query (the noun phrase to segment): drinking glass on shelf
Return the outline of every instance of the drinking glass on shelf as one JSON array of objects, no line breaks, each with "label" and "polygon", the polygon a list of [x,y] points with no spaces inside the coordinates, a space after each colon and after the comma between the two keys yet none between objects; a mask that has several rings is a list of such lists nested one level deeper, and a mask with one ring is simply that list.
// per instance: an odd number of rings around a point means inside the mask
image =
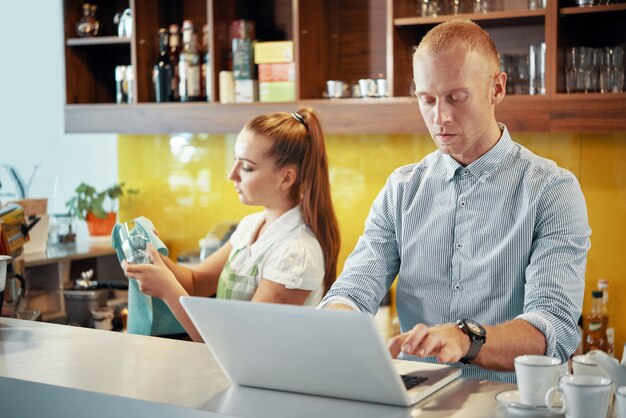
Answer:
[{"label": "drinking glass on shelf", "polygon": [[149,252],[147,245],[149,240],[143,230],[138,227],[134,221],[127,221],[120,225],[117,232],[120,240],[121,246],[125,261],[129,264],[154,264]]},{"label": "drinking glass on shelf", "polygon": [[445,6],[444,1],[446,0],[418,0],[419,5],[418,10],[422,17],[436,17],[441,14],[445,14],[441,7]]},{"label": "drinking glass on shelf", "polygon": [[599,60],[600,64],[599,73],[599,90],[603,93],[618,93],[624,90],[624,50],[620,47],[605,47],[603,52],[600,56]]},{"label": "drinking glass on shelf", "polygon": [[529,94],[534,95],[538,94],[542,95],[546,95],[545,82],[545,67],[546,45],[544,41],[542,43],[529,46]]},{"label": "drinking glass on shelf", "polygon": [[593,69],[592,60],[594,50],[593,48],[583,47],[570,47],[567,52],[566,79],[566,93],[588,92],[590,87],[590,73]]},{"label": "drinking glass on shelf", "polygon": [[529,94],[530,86],[529,59],[529,55],[525,54],[520,54],[522,55],[517,55],[517,80],[518,82],[515,91],[516,94]]}]

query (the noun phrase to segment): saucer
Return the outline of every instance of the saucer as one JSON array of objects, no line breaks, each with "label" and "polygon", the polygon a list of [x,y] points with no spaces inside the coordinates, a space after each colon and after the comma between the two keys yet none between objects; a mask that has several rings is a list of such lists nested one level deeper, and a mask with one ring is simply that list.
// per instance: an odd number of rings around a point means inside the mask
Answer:
[{"label": "saucer", "polygon": [[[498,393],[495,397],[496,401],[502,405],[513,410],[524,411],[535,416],[558,416],[563,414],[556,410],[556,411],[545,406],[534,406],[522,404],[520,399],[519,390],[511,390]],[[557,404],[556,407],[560,407],[560,404]]]}]

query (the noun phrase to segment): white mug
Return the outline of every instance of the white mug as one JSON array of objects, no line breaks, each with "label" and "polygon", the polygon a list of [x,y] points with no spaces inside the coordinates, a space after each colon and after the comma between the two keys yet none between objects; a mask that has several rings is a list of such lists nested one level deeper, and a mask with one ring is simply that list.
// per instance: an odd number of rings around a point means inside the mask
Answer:
[{"label": "white mug", "polygon": [[626,418],[626,386],[622,386],[617,389],[616,394],[616,418]]},{"label": "white mug", "polygon": [[94,321],[94,326],[96,329],[111,330],[113,329],[112,320],[114,316],[114,311],[113,307],[97,307],[90,310]]},{"label": "white mug", "polygon": [[[558,386],[555,386],[549,389],[545,396],[546,405],[556,413],[565,413],[566,418],[579,418],[602,417],[606,416],[612,392],[612,380],[608,378],[604,377],[588,375],[567,375],[560,378]],[[562,408],[555,408],[552,403],[552,395],[557,392],[561,394],[562,402]]]},{"label": "white mug", "polygon": [[600,366],[598,366],[596,362],[592,360],[592,358],[586,355],[577,355],[572,358],[572,364],[573,374],[577,375],[581,375],[581,374],[598,376],[603,377],[609,377]]},{"label": "white mug", "polygon": [[530,406],[545,406],[545,396],[547,391],[558,383],[559,378],[563,373],[563,368],[560,360],[553,357],[542,355],[524,355],[519,356],[514,359],[515,370],[521,403]]}]

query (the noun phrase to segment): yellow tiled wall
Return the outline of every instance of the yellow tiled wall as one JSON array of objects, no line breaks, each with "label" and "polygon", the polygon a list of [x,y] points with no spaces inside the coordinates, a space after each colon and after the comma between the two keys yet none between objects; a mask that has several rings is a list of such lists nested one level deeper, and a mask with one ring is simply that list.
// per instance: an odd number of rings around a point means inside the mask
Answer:
[{"label": "yellow tiled wall", "polygon": [[[120,220],[142,215],[152,219],[164,240],[174,255],[197,248],[198,242],[214,224],[238,219],[260,209],[241,205],[231,183],[226,177],[233,160],[233,146],[236,135],[181,135],[122,135],[118,136],[119,179],[131,187],[141,189],[137,197],[123,203],[120,213]],[[592,232],[592,244],[587,265],[585,311],[590,309],[590,294],[600,276],[609,279],[611,323],[616,327],[616,354],[620,356],[626,335],[626,272],[620,263],[621,257],[626,257],[626,249],[620,244],[626,235],[626,134],[513,134],[514,139],[536,153],[551,159],[574,173],[580,181],[587,201]],[[339,263],[340,268],[358,239],[371,203],[394,168],[420,159],[435,148],[428,135],[326,135],[333,199],[341,230],[342,244]]]}]

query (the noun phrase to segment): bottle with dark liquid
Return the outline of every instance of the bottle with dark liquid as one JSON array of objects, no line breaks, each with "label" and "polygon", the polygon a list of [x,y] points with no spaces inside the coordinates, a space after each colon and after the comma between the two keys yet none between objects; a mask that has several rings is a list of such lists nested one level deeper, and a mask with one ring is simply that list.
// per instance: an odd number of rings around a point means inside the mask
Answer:
[{"label": "bottle with dark liquid", "polygon": [[173,101],[172,85],[173,71],[169,55],[169,41],[168,43],[169,34],[165,28],[161,28],[159,31],[159,55],[157,63],[153,66],[153,82],[155,90],[155,101],[158,103]]},{"label": "bottle with dark liquid", "polygon": [[584,340],[584,352],[586,353],[592,350],[596,350],[607,351],[608,345],[606,331],[606,325],[608,322],[607,315],[603,313],[602,298],[602,291],[594,290],[592,293],[592,307],[590,312],[584,318],[584,329],[585,333]]},{"label": "bottle with dark liquid", "polygon": [[171,86],[172,101],[179,101],[180,98],[178,90],[179,82],[179,72],[178,67],[180,51],[180,37],[179,28],[177,24],[171,24],[169,27],[169,53],[170,63],[172,67],[172,88]]}]

